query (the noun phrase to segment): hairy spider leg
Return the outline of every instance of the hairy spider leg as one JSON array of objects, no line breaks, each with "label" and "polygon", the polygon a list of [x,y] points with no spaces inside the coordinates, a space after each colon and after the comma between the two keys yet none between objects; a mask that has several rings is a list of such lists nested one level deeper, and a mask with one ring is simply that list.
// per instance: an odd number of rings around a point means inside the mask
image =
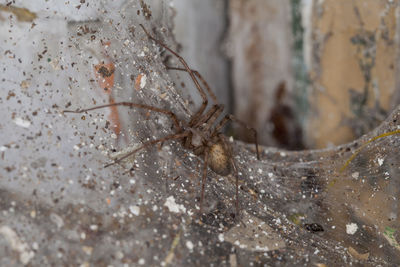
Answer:
[{"label": "hairy spider leg", "polygon": [[214,105],[204,114],[203,114],[201,118],[200,118],[196,124],[191,126],[192,127],[194,128],[199,126],[207,122],[208,119],[214,115],[219,108],[219,105]]},{"label": "hairy spider leg", "polygon": [[[209,94],[213,100],[215,104],[218,104],[218,101],[215,95],[206,81],[198,71],[196,70],[191,69],[191,70],[203,84]],[[167,69],[174,70],[183,71],[187,72],[187,70],[183,68],[175,67],[166,66]]]},{"label": "hairy spider leg", "polygon": [[115,161],[106,165],[105,164],[105,168],[118,163],[127,158],[133,155],[139,151],[152,145],[170,140],[176,139],[180,139],[187,136],[189,134],[186,132],[182,133],[177,133],[166,136],[165,137],[154,140],[149,141],[142,144],[141,146],[118,159],[114,160]]},{"label": "hairy spider leg", "polygon": [[240,210],[239,209],[239,178],[238,169],[236,165],[236,163],[233,157],[231,147],[227,142],[222,134],[219,134],[219,138],[222,142],[225,147],[225,150],[230,154],[229,156],[230,162],[233,168],[235,177],[236,197],[235,205],[236,209],[236,217],[239,217]]},{"label": "hairy spider leg", "polygon": [[236,216],[238,217],[240,216],[239,201],[239,191],[238,193],[239,187],[239,176],[238,171],[235,160],[234,161],[233,157],[230,157],[230,160],[234,170],[235,175],[236,191],[235,189],[236,195],[236,204],[235,202],[236,210]]},{"label": "hairy spider leg", "polygon": [[193,72],[189,67],[185,60],[173,50],[159,40],[150,35],[147,31],[142,24],[139,24],[149,39],[153,40],[154,41],[161,46],[167,50],[176,57],[178,58],[178,59],[185,68],[191,77],[197,89],[203,100],[201,107],[199,109],[194,115],[189,124],[189,126],[191,126],[195,124],[202,115],[207,106],[208,102],[207,96],[197,80]]},{"label": "hairy spider leg", "polygon": [[75,111],[69,110],[65,110],[62,112],[67,113],[83,113],[85,112],[103,108],[114,106],[119,106],[117,105],[132,107],[144,109],[149,110],[167,115],[168,116],[172,119],[174,124],[177,129],[177,132],[181,132],[182,128],[176,115],[172,112],[168,110],[162,109],[155,107],[149,106],[144,104],[140,104],[128,102],[117,102],[119,103],[115,103],[97,106],[91,108],[85,109],[79,109]]},{"label": "hairy spider leg", "polygon": [[[233,118],[226,119],[227,121],[231,120],[240,124],[244,127],[253,132],[256,147],[257,155],[257,159],[260,160],[257,137],[257,131],[253,128],[250,127],[245,123],[237,119],[231,115],[227,115],[227,116],[231,116]],[[202,77],[198,71],[191,69],[191,70],[199,79],[203,84],[215,103],[218,104],[216,97],[212,91],[210,87],[203,77]],[[189,72],[186,69],[182,68],[175,67],[171,67],[167,66],[167,69],[183,71]],[[221,120],[222,126],[217,126],[216,130],[213,132],[218,132],[223,126],[223,125],[227,123],[222,121],[225,119]]]},{"label": "hairy spider leg", "polygon": [[191,127],[198,127],[206,130],[207,132],[213,125],[213,124],[218,118],[222,112],[224,108],[224,106],[222,105],[216,104],[218,105],[214,105],[207,111],[208,112],[202,115],[202,116],[196,124]]},{"label": "hairy spider leg", "polygon": [[215,128],[213,134],[210,136],[214,136],[218,134],[219,134],[219,132],[226,123],[230,121],[237,123],[243,127],[247,128],[249,131],[253,132],[254,136],[254,142],[256,147],[257,159],[260,160],[260,156],[257,138],[257,131],[253,128],[248,126],[247,124],[236,118],[232,115],[231,114],[227,114],[219,123]]},{"label": "hairy spider leg", "polygon": [[223,111],[224,109],[224,105],[217,105],[217,109],[210,117],[206,119],[205,124],[206,124],[203,128],[206,133],[210,136],[213,136],[209,133],[211,128],[214,124],[214,123],[219,117]]},{"label": "hairy spider leg", "polygon": [[202,214],[203,204],[205,188],[206,179],[207,175],[208,159],[208,154],[209,152],[207,147],[204,151],[204,162],[203,166],[202,181],[201,193],[200,204],[200,214]]},{"label": "hairy spider leg", "polygon": [[[218,105],[214,105],[206,112],[208,113],[203,114],[199,121],[198,120],[197,124],[189,128],[193,129],[192,130],[197,128],[201,125],[207,122],[208,119],[213,116],[218,109]],[[188,135],[188,138],[185,138],[183,142],[184,146],[187,147],[191,147],[191,139]],[[205,138],[205,136],[201,136],[204,138]]]},{"label": "hairy spider leg", "polygon": [[154,107],[142,104],[133,103],[129,102],[121,102],[117,103],[102,105],[86,109],[76,110],[77,111],[67,110],[63,111],[66,113],[83,113],[85,112],[112,106],[117,106],[119,105],[140,108],[145,109],[164,114],[171,117],[178,131],[174,134],[166,136],[166,137],[150,141],[143,144],[143,145],[124,156],[118,159],[113,162],[104,166],[107,167],[113,165],[134,154],[140,150],[157,143],[162,142],[173,139],[178,139],[186,137],[189,134],[186,132],[180,133],[182,132],[182,128],[179,123],[179,121],[174,113],[170,111]]}]

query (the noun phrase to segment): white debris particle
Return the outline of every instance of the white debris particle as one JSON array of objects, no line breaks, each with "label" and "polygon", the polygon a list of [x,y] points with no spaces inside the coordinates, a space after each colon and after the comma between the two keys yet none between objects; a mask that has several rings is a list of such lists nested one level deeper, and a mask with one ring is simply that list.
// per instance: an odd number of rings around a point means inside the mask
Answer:
[{"label": "white debris particle", "polygon": [[0,152],[3,152],[7,150],[7,147],[3,146],[0,146]]},{"label": "white debris particle", "polygon": [[180,205],[176,204],[175,199],[173,196],[169,196],[164,204],[169,210],[171,212],[177,213],[182,212],[186,213],[186,208],[182,205]]},{"label": "white debris particle", "polygon": [[80,149],[78,145],[74,145],[73,148],[75,150],[79,150]]},{"label": "white debris particle", "polygon": [[111,136],[112,139],[117,139],[117,135],[114,133],[112,133]]},{"label": "white debris particle", "polygon": [[91,255],[93,251],[93,247],[87,246],[83,246],[82,249],[86,254],[90,256]]},{"label": "white debris particle", "polygon": [[255,250],[258,251],[266,251],[264,252],[270,251],[270,248],[267,246],[262,246],[256,245]]},{"label": "white debris particle", "polygon": [[122,260],[124,256],[123,252],[119,251],[117,251],[115,255],[117,259],[121,260],[121,258]]},{"label": "white debris particle", "polygon": [[98,229],[98,225],[94,224],[92,225],[90,225],[90,230],[95,231],[99,230]]},{"label": "white debris particle", "polygon": [[350,235],[354,235],[358,229],[358,225],[355,223],[349,223],[351,224],[347,224],[346,227],[346,233]]},{"label": "white debris particle", "polygon": [[187,241],[186,243],[186,247],[190,250],[193,250],[194,245],[193,244],[191,241]]},{"label": "white debris particle", "polygon": [[220,242],[224,242],[224,237],[223,233],[221,233],[218,235],[218,239]]},{"label": "white debris particle", "polygon": [[140,265],[144,265],[145,263],[145,259],[141,258],[140,260],[139,258],[138,264]]},{"label": "white debris particle", "polygon": [[272,178],[273,177],[273,173],[271,172],[269,172],[268,175],[269,178]]},{"label": "white debris particle", "polygon": [[158,206],[156,205],[155,204],[152,208],[153,211],[157,211],[158,210]]},{"label": "white debris particle", "polygon": [[262,169],[259,168],[257,171],[259,174],[262,174]]},{"label": "white debris particle", "polygon": [[147,79],[147,77],[148,76],[144,75],[141,77],[140,84],[140,88],[143,89],[145,87]]},{"label": "white debris particle", "polygon": [[378,158],[378,162],[379,166],[382,166],[384,161],[384,159],[382,158]]},{"label": "white debris particle", "polygon": [[230,136],[229,138],[229,142],[232,143],[234,142],[233,136]]},{"label": "white debris particle", "polygon": [[352,172],[352,176],[354,179],[358,179],[359,177],[359,172],[354,172],[353,174]]},{"label": "white debris particle", "polygon": [[14,119],[14,123],[19,126],[24,128],[28,128],[31,124],[31,122],[27,120],[25,120],[19,117],[17,117]]},{"label": "white debris particle", "polygon": [[37,242],[33,242],[32,245],[33,250],[38,250],[39,248],[39,246]]},{"label": "white debris particle", "polygon": [[59,229],[64,226],[64,222],[62,218],[58,215],[55,213],[51,213],[50,215],[50,219],[52,222],[56,224],[57,228],[59,228]]},{"label": "white debris particle", "polygon": [[131,213],[137,216],[139,216],[140,212],[140,207],[136,206],[130,206],[129,209]]},{"label": "white debris particle", "polygon": [[235,245],[242,249],[246,249],[248,246],[245,244],[241,244],[237,239],[234,243]]},{"label": "white debris particle", "polygon": [[10,245],[11,249],[19,253],[19,258],[20,262],[24,265],[28,264],[30,260],[34,257],[34,252],[30,250],[28,245],[20,240],[20,239],[15,231],[8,226],[4,226],[0,227],[0,234],[4,236],[4,237]]}]

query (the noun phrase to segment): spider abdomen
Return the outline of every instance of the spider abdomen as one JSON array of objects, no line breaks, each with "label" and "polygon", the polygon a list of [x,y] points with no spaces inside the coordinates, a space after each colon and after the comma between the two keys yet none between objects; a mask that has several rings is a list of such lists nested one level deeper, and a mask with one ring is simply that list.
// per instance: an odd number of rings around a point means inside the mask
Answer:
[{"label": "spider abdomen", "polygon": [[216,173],[220,175],[225,176],[231,173],[231,165],[228,151],[226,149],[222,143],[218,142],[210,146],[209,150],[208,163],[211,169]]}]

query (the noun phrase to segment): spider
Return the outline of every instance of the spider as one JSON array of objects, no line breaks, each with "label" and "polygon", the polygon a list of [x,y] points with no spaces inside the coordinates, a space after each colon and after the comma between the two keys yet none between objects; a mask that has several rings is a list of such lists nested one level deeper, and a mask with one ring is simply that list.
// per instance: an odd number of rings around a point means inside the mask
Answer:
[{"label": "spider", "polygon": [[[125,106],[137,108],[163,114],[170,117],[175,127],[175,132],[171,134],[161,138],[143,143],[140,147],[106,165],[105,167],[116,164],[129,157],[141,150],[158,143],[163,143],[170,140],[181,140],[183,145],[187,149],[192,150],[195,155],[203,157],[204,162],[202,170],[202,178],[200,204],[200,214],[202,214],[206,180],[208,167],[213,171],[219,175],[226,176],[233,171],[236,179],[236,202],[235,200],[236,215],[239,215],[238,170],[232,154],[232,149],[221,130],[227,122],[232,121],[237,123],[253,132],[257,155],[257,159],[260,160],[257,138],[257,133],[255,129],[247,126],[245,123],[237,119],[232,115],[228,114],[217,123],[216,122],[224,109],[223,105],[218,103],[216,97],[203,77],[196,70],[192,70],[181,56],[162,42],[154,37],[140,24],[140,26],[149,39],[153,41],[168,51],[178,59],[184,68],[174,67],[165,67],[169,69],[187,72],[190,76],[202,99],[202,103],[198,111],[194,113],[188,122],[179,120],[177,116],[171,111],[143,104],[127,102],[121,102],[97,106],[86,109],[79,109],[74,111],[66,110],[63,112],[77,113],[81,113],[112,106]],[[199,79],[215,103],[206,111],[208,103],[208,99],[204,89],[200,86]]]}]

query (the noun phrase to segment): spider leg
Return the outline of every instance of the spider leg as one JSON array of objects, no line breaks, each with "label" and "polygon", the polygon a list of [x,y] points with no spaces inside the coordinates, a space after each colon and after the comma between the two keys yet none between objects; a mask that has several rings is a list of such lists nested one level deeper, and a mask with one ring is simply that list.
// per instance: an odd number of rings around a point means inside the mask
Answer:
[{"label": "spider leg", "polygon": [[230,160],[234,170],[235,175],[236,187],[236,199],[235,204],[237,216],[238,218],[240,214],[239,203],[239,191],[238,193],[239,185],[239,176],[235,160],[231,157]]},{"label": "spider leg", "polygon": [[204,161],[202,177],[202,186],[201,190],[200,207],[200,214],[202,214],[203,204],[204,199],[205,185],[207,176],[208,158],[208,154],[209,152],[207,147],[204,151]]},{"label": "spider leg", "polygon": [[106,165],[105,164],[105,168],[118,163],[127,158],[131,156],[139,151],[148,147],[149,146],[159,143],[164,142],[168,140],[176,139],[180,139],[188,135],[187,131],[183,133],[178,133],[172,134],[162,138],[154,140],[149,141],[142,144],[141,146],[118,159],[114,160],[115,161]]},{"label": "spider leg", "polygon": [[213,105],[205,114],[204,113],[201,117],[197,122],[196,124],[192,125],[192,128],[201,127],[204,125],[202,124],[207,124],[207,126],[212,119],[210,127],[212,124],[220,114],[224,108],[223,105],[221,105],[215,104],[217,105]]},{"label": "spider leg", "polygon": [[82,113],[93,110],[109,107],[121,105],[122,106],[126,106],[144,109],[164,114],[172,118],[174,124],[179,132],[183,130],[182,129],[180,125],[176,115],[172,112],[167,110],[142,104],[138,104],[129,102],[117,102],[119,103],[115,103],[97,106],[91,108],[85,109],[79,109],[75,111],[67,110],[62,111],[65,113]]},{"label": "spider leg", "polygon": [[[219,105],[213,105],[207,112],[201,116],[199,120],[196,124],[191,126],[192,131],[195,131],[203,137],[201,138],[205,138],[207,137],[203,134],[201,133],[204,131],[199,131],[199,129],[203,124],[207,123],[208,119],[212,117],[219,108]],[[191,145],[191,138],[186,138],[186,140],[184,140],[184,146],[186,147],[190,147]]]},{"label": "spider leg", "polygon": [[231,148],[230,146],[225,139],[225,138],[221,133],[220,135],[220,139],[221,139],[223,144],[225,147],[226,151],[230,154],[229,157],[231,165],[232,165],[235,177],[236,196],[235,206],[236,210],[236,218],[239,218],[240,213],[239,204],[239,176],[237,166],[232,154]]},{"label": "spider leg", "polygon": [[[220,115],[223,111],[224,109],[224,105],[220,104],[222,105],[217,105],[216,104],[217,108],[213,113],[208,116],[210,117],[206,117],[204,123],[206,124],[203,129],[204,129],[204,132],[208,133],[216,120],[217,120]],[[207,114],[208,113],[204,114],[207,115]]]},{"label": "spider leg", "polygon": [[193,117],[190,123],[188,124],[193,125],[200,118],[207,106],[208,102],[207,96],[197,80],[194,73],[189,67],[185,60],[176,52],[160,41],[149,34],[142,24],[139,24],[149,39],[153,40],[154,41],[161,46],[167,50],[176,57],[178,58],[178,59],[184,67],[191,77],[197,89],[203,100],[202,104],[200,108]]},{"label": "spider leg", "polygon": [[[203,84],[209,94],[213,100],[215,104],[218,104],[218,101],[215,95],[206,81],[198,71],[193,69],[191,70]],[[182,68],[166,66],[167,69],[174,70],[183,71],[187,72],[188,71],[184,68]]]},{"label": "spider leg", "polygon": [[[223,105],[213,105],[206,113],[202,115],[197,123],[191,127],[191,132],[195,132],[205,140],[208,140],[210,137],[210,129],[221,113],[223,111],[224,107]],[[188,144],[186,144],[186,148],[187,147],[191,146]],[[190,143],[190,139],[186,141]]]},{"label": "spider leg", "polygon": [[213,134],[210,136],[214,136],[217,135],[223,126],[229,121],[231,121],[237,123],[243,127],[244,127],[250,131],[253,132],[254,138],[254,142],[256,147],[257,159],[260,160],[260,156],[257,138],[257,132],[254,128],[250,127],[244,122],[234,117],[233,115],[229,114],[223,118],[215,128]]}]

